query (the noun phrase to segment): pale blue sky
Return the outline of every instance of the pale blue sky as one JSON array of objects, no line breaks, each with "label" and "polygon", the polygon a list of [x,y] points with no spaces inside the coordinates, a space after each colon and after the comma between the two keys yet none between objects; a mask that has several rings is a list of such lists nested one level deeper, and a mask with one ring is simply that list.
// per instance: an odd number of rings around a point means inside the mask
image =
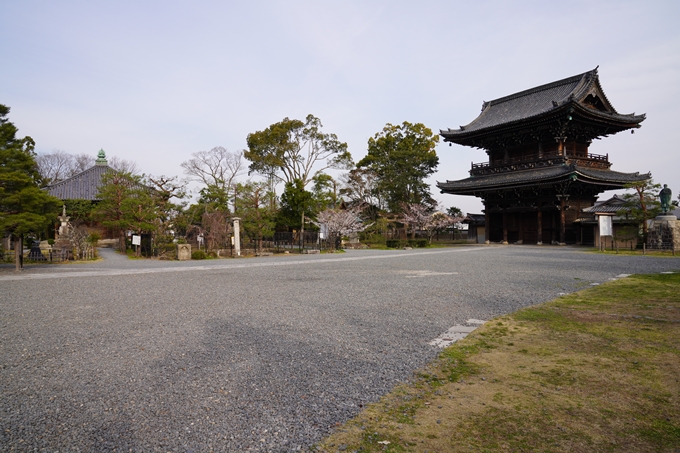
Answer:
[{"label": "pale blue sky", "polygon": [[[647,113],[648,118],[634,135],[623,133],[593,143],[589,152],[609,155],[615,171],[651,171],[656,181],[669,184],[676,194],[680,191],[680,156],[676,131],[680,126],[680,1],[528,1],[464,2],[442,1],[296,1],[276,2],[140,1],[128,2],[3,0],[0,7],[0,102],[11,107],[10,117],[22,134],[34,137],[39,153],[60,149],[74,154],[95,153],[103,147],[108,155],[136,161],[143,173],[181,175],[181,164],[192,152],[223,146],[233,151],[246,147],[246,136],[286,117],[303,119],[310,112],[321,119],[325,129],[347,142],[355,162],[365,155],[367,140],[387,123],[421,122],[435,131],[468,123],[478,115],[482,102],[600,67],[600,79],[608,98],[620,113]],[[467,177],[471,162],[486,161],[484,151],[441,144],[437,147],[441,165],[432,181]],[[444,195],[432,190],[445,206],[455,205],[467,212],[481,212],[481,203],[475,198]]]}]

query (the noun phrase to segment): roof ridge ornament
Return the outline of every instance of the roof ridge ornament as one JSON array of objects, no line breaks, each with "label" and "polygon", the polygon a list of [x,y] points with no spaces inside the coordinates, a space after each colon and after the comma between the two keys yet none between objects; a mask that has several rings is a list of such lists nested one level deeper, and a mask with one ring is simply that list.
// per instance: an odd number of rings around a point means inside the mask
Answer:
[{"label": "roof ridge ornament", "polygon": [[107,165],[107,161],[105,151],[101,148],[97,156],[98,156],[96,160],[95,159],[95,164],[98,166],[105,166]]}]

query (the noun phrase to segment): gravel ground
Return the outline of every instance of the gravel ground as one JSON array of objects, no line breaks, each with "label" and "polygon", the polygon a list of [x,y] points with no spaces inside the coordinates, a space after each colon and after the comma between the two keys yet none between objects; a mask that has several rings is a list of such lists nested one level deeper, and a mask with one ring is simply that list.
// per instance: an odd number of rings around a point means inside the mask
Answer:
[{"label": "gravel ground", "polygon": [[104,261],[79,265],[30,267],[19,275],[5,270],[0,275],[0,450],[57,452],[122,451],[145,452],[261,451],[284,452],[303,450],[385,393],[436,356],[439,350],[426,343],[467,318],[487,319],[625,274],[680,270],[680,259],[639,256],[602,256],[567,247],[485,246],[448,249],[400,251],[353,251],[345,254],[274,257],[184,263],[131,261],[106,251]]}]

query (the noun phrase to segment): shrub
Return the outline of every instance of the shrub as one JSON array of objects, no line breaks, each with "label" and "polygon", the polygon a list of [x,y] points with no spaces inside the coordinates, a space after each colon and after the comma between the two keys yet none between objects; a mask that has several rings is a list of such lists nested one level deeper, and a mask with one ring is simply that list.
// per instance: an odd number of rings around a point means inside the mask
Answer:
[{"label": "shrub", "polygon": [[418,248],[424,248],[428,246],[428,240],[426,239],[417,239],[413,240],[409,240],[407,244],[411,247]]},{"label": "shrub", "polygon": [[401,240],[397,239],[389,239],[385,241],[386,247],[391,248],[400,248],[401,244]]},{"label": "shrub", "polygon": [[191,256],[193,260],[202,260],[207,258],[207,257],[206,253],[202,250],[197,250],[192,252]]}]

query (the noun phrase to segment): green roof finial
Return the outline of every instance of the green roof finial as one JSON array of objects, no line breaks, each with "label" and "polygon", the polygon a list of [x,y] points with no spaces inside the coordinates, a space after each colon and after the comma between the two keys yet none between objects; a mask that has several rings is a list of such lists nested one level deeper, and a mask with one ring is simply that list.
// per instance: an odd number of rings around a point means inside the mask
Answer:
[{"label": "green roof finial", "polygon": [[107,165],[107,161],[105,153],[103,149],[100,149],[99,153],[98,151],[98,157],[95,162],[97,166],[98,165]]}]

